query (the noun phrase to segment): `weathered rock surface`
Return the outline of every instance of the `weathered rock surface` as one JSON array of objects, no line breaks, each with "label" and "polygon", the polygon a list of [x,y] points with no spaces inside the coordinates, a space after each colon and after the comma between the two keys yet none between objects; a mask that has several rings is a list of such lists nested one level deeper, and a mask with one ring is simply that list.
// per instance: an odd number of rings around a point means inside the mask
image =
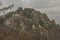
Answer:
[{"label": "weathered rock surface", "polygon": [[22,9],[24,8],[20,7],[15,11],[9,12],[9,13],[5,15],[0,17],[0,27],[1,25],[0,30],[0,40],[60,40],[59,36],[60,38],[60,26],[57,24],[56,24],[54,20],[51,21],[46,14],[43,14],[38,11],[34,10],[35,9],[28,8]]}]

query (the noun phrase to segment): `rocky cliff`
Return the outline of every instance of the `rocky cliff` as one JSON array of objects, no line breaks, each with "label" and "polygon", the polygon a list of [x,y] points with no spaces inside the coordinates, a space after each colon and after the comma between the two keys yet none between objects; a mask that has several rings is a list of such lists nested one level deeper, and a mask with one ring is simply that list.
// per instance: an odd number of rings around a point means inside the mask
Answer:
[{"label": "rocky cliff", "polygon": [[59,36],[60,38],[60,26],[57,24],[56,24],[54,20],[50,20],[46,14],[42,14],[40,11],[36,11],[36,10],[31,8],[27,8],[23,9],[24,8],[20,7],[15,11],[12,11],[6,14],[7,15],[0,16],[0,40],[60,40]]}]

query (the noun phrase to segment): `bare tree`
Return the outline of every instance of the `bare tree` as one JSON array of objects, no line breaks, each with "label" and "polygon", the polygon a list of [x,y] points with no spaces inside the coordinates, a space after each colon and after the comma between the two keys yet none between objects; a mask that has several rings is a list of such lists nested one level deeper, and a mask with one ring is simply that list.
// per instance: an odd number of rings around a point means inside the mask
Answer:
[{"label": "bare tree", "polygon": [[5,14],[8,9],[13,9],[11,8],[15,5],[13,4],[7,7],[4,7],[0,9],[0,13],[1,11],[3,15],[4,14],[5,16]]},{"label": "bare tree", "polygon": [[10,9],[15,5],[13,4],[7,7],[3,7],[5,8],[0,9],[0,11],[2,11]]}]

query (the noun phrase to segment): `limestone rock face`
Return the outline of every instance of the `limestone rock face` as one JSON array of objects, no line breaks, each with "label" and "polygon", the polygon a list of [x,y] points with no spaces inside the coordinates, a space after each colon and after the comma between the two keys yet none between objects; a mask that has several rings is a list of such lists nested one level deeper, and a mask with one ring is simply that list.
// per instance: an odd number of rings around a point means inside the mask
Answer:
[{"label": "limestone rock face", "polygon": [[[2,20],[4,21],[1,21],[0,22],[1,27],[0,28],[0,40],[60,40],[59,36],[60,38],[60,33],[59,35],[60,31],[60,26],[57,24],[56,24],[54,20],[51,21],[46,14],[43,14],[38,11],[36,11],[36,10],[31,8],[27,8],[23,9],[24,8],[20,7],[15,11],[9,12],[9,13],[1,17],[0,20]],[[4,24],[1,25],[1,22]]]}]

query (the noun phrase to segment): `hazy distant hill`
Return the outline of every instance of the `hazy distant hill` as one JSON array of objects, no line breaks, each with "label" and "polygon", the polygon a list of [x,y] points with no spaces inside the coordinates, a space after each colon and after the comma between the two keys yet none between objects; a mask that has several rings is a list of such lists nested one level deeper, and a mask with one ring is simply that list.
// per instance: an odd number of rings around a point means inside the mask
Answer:
[{"label": "hazy distant hill", "polygon": [[38,11],[36,11],[36,10],[31,8],[27,8],[23,9],[24,8],[20,7],[15,11],[9,12],[9,13],[3,16],[0,16],[0,40],[60,40],[60,26],[57,24],[56,24],[54,20],[50,20],[47,16],[46,14],[43,14]]}]

